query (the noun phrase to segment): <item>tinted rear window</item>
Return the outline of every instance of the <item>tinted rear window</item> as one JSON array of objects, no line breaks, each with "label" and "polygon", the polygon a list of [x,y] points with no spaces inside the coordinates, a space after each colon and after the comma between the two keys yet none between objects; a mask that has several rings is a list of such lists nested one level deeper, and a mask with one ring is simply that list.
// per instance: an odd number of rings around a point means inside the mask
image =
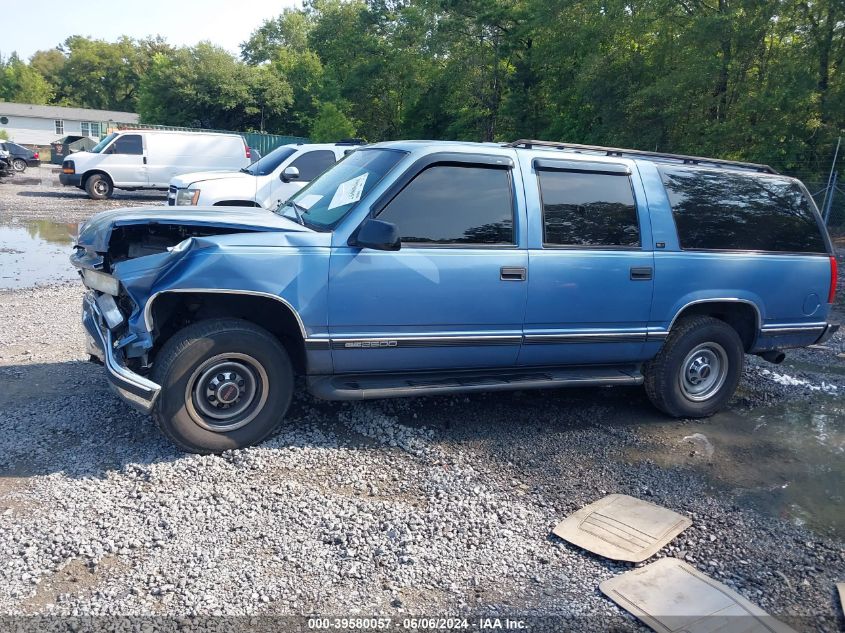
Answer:
[{"label": "tinted rear window", "polygon": [[640,247],[640,237],[637,211],[630,181],[626,175],[565,171],[555,171],[539,170],[538,175],[542,199],[544,227],[544,244],[587,247]]},{"label": "tinted rear window", "polygon": [[826,253],[826,245],[811,204],[801,187],[795,182],[781,178],[713,170],[669,167],[658,167],[670,201],[681,247],[687,249]]}]

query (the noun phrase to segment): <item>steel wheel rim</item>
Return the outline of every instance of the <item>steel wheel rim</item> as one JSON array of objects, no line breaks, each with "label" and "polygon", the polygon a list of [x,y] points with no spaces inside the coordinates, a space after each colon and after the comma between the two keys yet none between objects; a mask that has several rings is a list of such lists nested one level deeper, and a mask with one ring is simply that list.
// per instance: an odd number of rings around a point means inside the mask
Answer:
[{"label": "steel wheel rim", "polygon": [[96,193],[102,195],[107,192],[107,185],[103,180],[99,180],[94,183],[94,188]]},{"label": "steel wheel rim", "polygon": [[728,370],[728,357],[724,348],[717,343],[709,342],[696,347],[684,358],[679,376],[679,383],[684,396],[690,400],[696,402],[706,401],[719,391],[726,381]]},{"label": "steel wheel rim", "polygon": [[185,396],[186,409],[195,423],[202,428],[216,433],[229,432],[243,427],[250,423],[263,409],[268,396],[269,384],[265,368],[254,357],[240,353],[227,353],[217,355],[206,360],[195,369],[187,382]]}]

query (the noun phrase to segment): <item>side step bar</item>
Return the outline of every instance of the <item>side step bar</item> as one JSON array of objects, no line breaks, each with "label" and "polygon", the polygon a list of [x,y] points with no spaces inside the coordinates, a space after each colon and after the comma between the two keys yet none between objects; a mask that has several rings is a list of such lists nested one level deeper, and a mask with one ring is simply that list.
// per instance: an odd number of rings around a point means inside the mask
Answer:
[{"label": "side step bar", "polygon": [[330,376],[307,376],[307,389],[316,397],[327,400],[355,400],[455,393],[465,392],[618,385],[641,385],[644,379],[636,367],[580,367],[547,369],[537,368],[516,368],[505,371],[487,370],[429,373],[383,374],[351,374]]}]

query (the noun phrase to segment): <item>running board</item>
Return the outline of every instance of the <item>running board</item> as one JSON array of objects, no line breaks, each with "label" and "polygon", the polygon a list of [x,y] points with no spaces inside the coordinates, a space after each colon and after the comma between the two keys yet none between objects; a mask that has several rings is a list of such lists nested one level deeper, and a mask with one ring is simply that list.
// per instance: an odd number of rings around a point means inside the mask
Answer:
[{"label": "running board", "polygon": [[464,392],[620,385],[639,385],[643,383],[643,377],[635,367],[574,367],[548,369],[516,368],[505,371],[486,370],[431,373],[381,374],[351,374],[330,376],[307,376],[308,390],[316,397],[327,400],[355,400],[457,393]]}]

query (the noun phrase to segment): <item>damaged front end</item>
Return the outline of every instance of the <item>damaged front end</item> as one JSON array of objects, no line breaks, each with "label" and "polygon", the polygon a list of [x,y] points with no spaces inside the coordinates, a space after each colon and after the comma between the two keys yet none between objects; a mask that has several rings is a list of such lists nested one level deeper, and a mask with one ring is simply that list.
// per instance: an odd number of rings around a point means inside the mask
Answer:
[{"label": "damaged front end", "polygon": [[123,355],[117,348],[111,326],[118,320],[123,323],[122,316],[118,317],[119,313],[112,298],[108,295],[89,290],[83,298],[83,322],[86,332],[86,349],[89,354],[102,362],[106,368],[111,386],[124,400],[147,414],[153,407],[161,389],[159,385],[129,368]]},{"label": "damaged front end", "polygon": [[195,257],[204,249],[218,245],[208,239],[236,234],[286,230],[303,230],[285,219],[263,210],[229,214],[217,210],[175,214],[168,214],[147,209],[130,209],[97,214],[82,226],[70,260],[79,270],[84,285],[88,289],[83,301],[83,322],[86,332],[86,351],[105,366],[111,386],[122,399],[147,414],[154,406],[161,387],[148,377],[152,366],[151,352],[156,346],[154,335],[146,322],[144,308],[158,288],[167,287],[168,276],[178,276],[174,271],[185,267],[184,261],[189,254]]}]

